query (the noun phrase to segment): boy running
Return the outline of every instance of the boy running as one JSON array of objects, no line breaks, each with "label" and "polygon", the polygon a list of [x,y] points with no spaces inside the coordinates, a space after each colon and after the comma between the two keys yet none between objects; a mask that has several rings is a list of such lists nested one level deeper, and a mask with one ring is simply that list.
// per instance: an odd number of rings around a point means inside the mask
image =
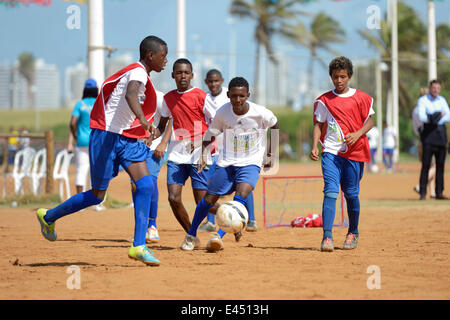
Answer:
[{"label": "boy running", "polygon": [[343,249],[352,249],[356,248],[359,236],[358,227],[360,210],[359,193],[359,186],[364,170],[364,162],[370,162],[370,152],[368,140],[365,134],[374,126],[371,116],[374,112],[372,107],[374,99],[362,91],[347,87],[352,76],[353,70],[351,61],[345,57],[337,57],[329,65],[329,73],[335,88],[317,98],[314,108],[313,146],[309,157],[315,161],[319,161],[319,150],[317,145],[320,140],[323,147],[322,160],[321,164],[324,182],[324,195],[322,211],[323,221],[323,239],[321,243],[321,251],[334,251],[332,229],[335,216],[336,200],[338,196],[340,185],[347,201],[347,209],[349,217],[349,226]]},{"label": "boy running", "polygon": [[134,203],[135,223],[133,244],[128,251],[128,256],[149,265],[159,265],[160,261],[152,256],[145,243],[145,239],[149,217],[150,195],[152,191],[152,183],[145,160],[149,149],[142,143],[137,140],[150,137],[155,133],[151,123],[156,107],[156,93],[148,75],[152,71],[161,72],[167,62],[167,44],[159,38],[154,36],[147,36],[140,44],[140,61],[132,64],[120,70],[105,81],[102,86],[91,113],[91,130],[89,145],[90,171],[92,189],[75,195],[53,209],[38,209],[37,214],[43,236],[50,241],[56,241],[55,220],[85,208],[102,202],[111,179],[117,175],[120,164],[135,182],[136,188]]},{"label": "boy running", "polygon": [[[225,104],[229,102],[227,94],[228,89],[223,86],[224,80],[220,71],[216,69],[210,69],[206,75],[205,82],[209,89],[208,96],[212,102],[215,110],[216,111]],[[253,192],[251,192],[247,198],[249,219],[246,229],[248,231],[257,231],[257,226],[254,214],[254,207]],[[199,231],[216,231],[215,220],[215,214],[209,212],[207,216],[207,221],[198,228]],[[215,150],[215,152],[212,156],[213,163],[209,170],[209,174],[210,178],[213,173],[219,154],[219,150]],[[214,138],[219,149],[223,147],[223,136],[222,134]],[[236,241],[240,239],[241,233],[237,233]]]},{"label": "boy running", "polygon": [[[219,157],[214,172],[209,181],[206,194],[197,205],[191,227],[186,235],[181,248],[187,250],[193,250],[199,242],[196,236],[198,227],[209,211],[216,203],[220,196],[226,195],[235,192],[233,200],[242,203],[246,208],[248,195],[254,190],[266,154],[270,159],[270,145],[266,149],[267,129],[278,129],[277,119],[271,111],[259,105],[246,100],[250,97],[248,81],[241,77],[237,77],[230,81],[227,94],[230,101],[218,110],[205,136],[203,143],[202,155],[198,163],[198,171],[205,169],[209,147],[214,137],[223,133],[224,144],[220,151]],[[217,251],[223,249],[222,237],[225,233],[220,229],[208,242],[206,247],[207,251]]]},{"label": "boy running", "polygon": [[[169,203],[176,218],[186,232],[190,229],[190,219],[182,201],[182,189],[186,181],[190,176],[195,202],[199,202],[206,192],[208,177],[207,170],[199,172],[196,165],[201,154],[201,142],[204,134],[208,128],[208,124],[214,116],[215,111],[207,100],[207,93],[200,89],[190,86],[193,78],[192,63],[187,59],[182,58],[174,61],[172,76],[178,88],[169,92],[165,95],[161,113],[161,117],[156,136],[163,132],[170,116],[173,122],[173,131],[168,150],[167,173],[167,184],[169,196]],[[209,164],[213,163],[210,158]]]}]

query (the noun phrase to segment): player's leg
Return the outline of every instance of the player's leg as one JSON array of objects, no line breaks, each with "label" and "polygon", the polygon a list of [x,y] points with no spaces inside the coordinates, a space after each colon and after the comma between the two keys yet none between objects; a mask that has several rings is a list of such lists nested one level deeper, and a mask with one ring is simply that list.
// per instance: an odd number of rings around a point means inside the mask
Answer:
[{"label": "player's leg", "polygon": [[248,195],[247,200],[247,209],[249,217],[248,226],[247,224],[246,230],[251,232],[253,231],[257,231],[257,225],[254,212],[254,204],[253,191]]},{"label": "player's leg", "polygon": [[[191,183],[194,197],[197,205],[203,197],[205,197],[209,179],[211,178],[213,172],[210,167],[208,170],[203,170],[199,173],[196,166],[191,166],[189,170],[189,174],[191,179]],[[207,222],[198,228],[199,231],[208,231],[212,232],[216,230],[215,221],[215,215],[217,211],[219,204],[216,202],[212,208],[211,207],[207,215],[208,219]],[[210,216],[214,217],[211,220]]]},{"label": "player's leg", "polygon": [[[198,228],[200,224],[207,215],[210,209],[213,208],[220,196],[225,194],[233,187],[233,180],[229,180],[228,168],[219,167],[217,166],[207,186],[208,189],[206,195],[201,199],[197,205],[194,215],[191,227],[190,227],[181,247],[184,250],[192,250],[199,245],[199,239],[196,237]],[[194,183],[195,178],[192,182],[197,188],[201,187]]]},{"label": "player's leg", "polygon": [[157,181],[159,174],[161,168],[164,162],[164,158],[157,158],[153,156],[153,151],[150,151],[149,155],[146,160],[147,166],[151,177],[153,182],[153,191],[151,196],[150,209],[150,214],[148,227],[147,238],[150,242],[156,242],[160,239],[158,231],[156,222],[158,210],[159,193]]},{"label": "player's leg", "polygon": [[434,154],[435,156],[435,172],[436,170],[435,177],[435,181],[436,199],[445,199],[447,198],[443,196],[444,184],[444,180],[445,160],[447,151],[445,146],[437,146],[436,145]]},{"label": "player's leg", "polygon": [[188,165],[182,164],[177,164],[171,161],[167,161],[167,179],[168,197],[169,203],[175,216],[177,220],[186,232],[188,232],[191,225],[190,221],[189,216],[183,204],[182,199],[182,189],[186,181],[189,176]]},{"label": "player's leg", "polygon": [[[214,231],[216,230],[215,219],[215,214],[218,208],[218,203],[216,203],[215,206],[210,211],[207,216],[207,220],[204,224],[199,227],[199,230],[208,231]],[[212,156],[212,162],[213,162],[211,166],[209,166],[208,175],[208,180],[211,178],[214,172],[219,156],[218,154]]]},{"label": "player's leg", "polygon": [[422,163],[419,181],[420,187],[420,199],[423,200],[426,198],[426,189],[428,181],[429,169],[430,169],[431,161],[433,153],[433,148],[434,147],[429,144],[423,144],[422,149]]},{"label": "player's leg", "polygon": [[46,239],[52,241],[56,241],[55,221],[65,216],[79,211],[90,206],[99,204],[103,201],[110,180],[114,174],[115,155],[113,151],[117,141],[116,136],[108,134],[108,132],[94,129],[91,133],[90,140],[90,144],[95,145],[95,148],[89,148],[89,153],[91,173],[91,181],[92,189],[81,193],[76,194],[59,205],[51,209],[46,209],[42,208],[38,209],[37,214],[38,220],[41,225],[41,232]]},{"label": "player's leg", "polygon": [[341,178],[341,163],[343,158],[324,151],[321,162],[324,184],[324,189],[323,191],[324,195],[322,207],[323,229],[323,236],[321,244],[321,251],[333,251],[334,249],[332,230],[335,217],[336,204],[336,200],[339,194],[339,185]]},{"label": "player's leg", "polygon": [[347,204],[347,209],[349,221],[349,226],[343,249],[352,249],[356,248],[359,236],[359,232],[358,230],[360,211],[359,190],[360,180],[362,179],[364,168],[364,163],[345,159],[343,160],[342,173],[341,186],[345,196]]}]

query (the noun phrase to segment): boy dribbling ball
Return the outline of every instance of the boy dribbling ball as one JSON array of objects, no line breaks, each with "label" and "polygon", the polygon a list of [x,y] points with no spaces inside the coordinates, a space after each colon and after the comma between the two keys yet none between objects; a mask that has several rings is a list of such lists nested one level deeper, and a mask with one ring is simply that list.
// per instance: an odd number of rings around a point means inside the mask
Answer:
[{"label": "boy dribbling ball", "polygon": [[319,161],[318,141],[323,145],[321,164],[324,182],[324,195],[322,211],[323,221],[323,238],[321,244],[321,250],[330,252],[334,250],[332,231],[335,214],[336,202],[339,192],[340,185],[347,201],[347,208],[349,219],[349,226],[343,249],[355,249],[359,238],[358,226],[360,210],[359,193],[359,186],[364,170],[364,162],[370,162],[370,150],[366,134],[373,126],[373,121],[371,117],[374,113],[373,106],[373,98],[361,91],[347,86],[353,74],[352,62],[347,57],[339,57],[332,60],[329,65],[329,73],[335,89],[327,92],[316,99],[314,106],[313,146],[309,157],[315,161]]}]

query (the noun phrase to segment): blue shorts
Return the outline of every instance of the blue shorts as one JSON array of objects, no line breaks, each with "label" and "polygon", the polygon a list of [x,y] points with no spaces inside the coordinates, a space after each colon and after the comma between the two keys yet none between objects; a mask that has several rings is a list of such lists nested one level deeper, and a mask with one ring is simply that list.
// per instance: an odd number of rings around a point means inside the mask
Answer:
[{"label": "blue shorts", "polygon": [[324,183],[324,194],[331,193],[339,194],[339,184],[346,197],[357,197],[359,194],[359,189],[360,181],[362,178],[364,170],[364,162],[360,162],[347,159],[343,157],[326,152],[324,152],[321,160]]},{"label": "blue shorts", "polygon": [[184,186],[187,179],[191,176],[191,184],[193,189],[207,190],[208,182],[208,173],[209,169],[208,167],[203,170],[199,173],[197,171],[197,166],[193,164],[177,164],[171,161],[167,161],[167,185],[175,184]]},{"label": "blue shorts", "polygon": [[213,174],[215,170],[216,164],[219,158],[219,154],[217,154],[212,156],[212,162],[213,162],[211,166],[209,166],[208,175],[208,182],[209,180]]},{"label": "blue shorts", "polygon": [[254,165],[243,166],[241,167],[235,166],[221,167],[216,165],[214,172],[210,179],[207,190],[207,193],[214,195],[226,195],[230,194],[235,191],[236,185],[240,183],[247,183],[251,185],[254,189],[258,180],[261,167]]},{"label": "blue shorts", "polygon": [[89,147],[90,172],[91,180],[91,185],[93,189],[102,190],[106,190],[109,184],[110,180],[118,174],[120,164],[125,170],[133,162],[141,162],[146,160],[149,151],[148,147],[136,139],[126,137],[119,134],[97,129],[93,129],[90,134]]},{"label": "blue shorts", "polygon": [[383,154],[391,156],[393,156],[394,150],[394,148],[383,148]]},{"label": "blue shorts", "polygon": [[164,157],[159,158],[154,157],[154,150],[150,150],[148,155],[145,161],[147,165],[150,175],[154,176],[154,177],[158,178],[160,170],[164,162],[167,152],[165,153]]}]

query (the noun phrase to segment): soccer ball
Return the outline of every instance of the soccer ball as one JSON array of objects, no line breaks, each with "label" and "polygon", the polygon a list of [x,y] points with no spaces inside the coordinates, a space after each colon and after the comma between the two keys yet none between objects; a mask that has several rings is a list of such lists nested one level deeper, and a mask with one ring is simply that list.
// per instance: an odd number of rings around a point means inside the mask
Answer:
[{"label": "soccer ball", "polygon": [[224,231],[228,233],[235,233],[239,232],[247,226],[248,220],[248,212],[245,206],[239,202],[235,201],[229,201],[222,204],[218,209],[216,215],[216,221],[219,227]]},{"label": "soccer ball", "polygon": [[373,173],[377,173],[379,170],[378,166],[375,164],[373,166],[372,164],[370,171]]}]

